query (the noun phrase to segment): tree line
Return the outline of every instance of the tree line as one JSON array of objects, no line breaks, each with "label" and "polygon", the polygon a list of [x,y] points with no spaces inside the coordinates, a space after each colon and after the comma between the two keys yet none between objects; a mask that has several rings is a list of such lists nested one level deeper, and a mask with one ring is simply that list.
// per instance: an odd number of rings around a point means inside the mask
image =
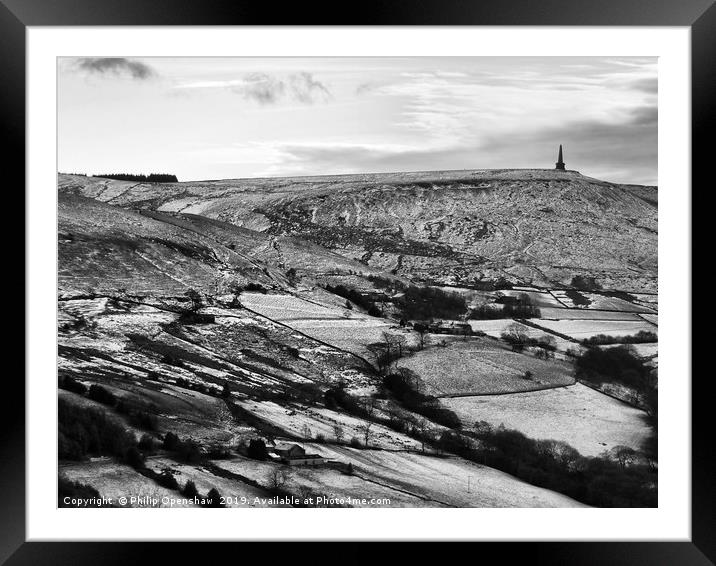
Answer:
[{"label": "tree line", "polygon": [[173,174],[159,173],[151,173],[148,175],[140,174],[118,173],[105,173],[93,175],[93,177],[97,177],[127,181],[149,182],[164,183],[174,183],[178,182],[177,176]]}]

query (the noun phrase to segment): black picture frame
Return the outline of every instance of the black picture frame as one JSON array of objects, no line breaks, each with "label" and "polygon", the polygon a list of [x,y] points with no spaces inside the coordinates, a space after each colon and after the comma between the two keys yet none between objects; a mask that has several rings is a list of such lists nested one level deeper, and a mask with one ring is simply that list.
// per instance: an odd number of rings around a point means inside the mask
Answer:
[{"label": "black picture frame", "polygon": [[[713,0],[496,0],[491,2],[451,0],[364,0],[358,3],[320,2],[275,4],[243,0],[0,0],[0,66],[3,82],[0,92],[6,171],[13,173],[15,197],[22,194],[25,178],[25,32],[29,26],[206,25],[419,25],[687,26],[691,31],[692,69],[692,184],[707,189],[712,185],[710,138],[714,135],[712,101],[716,101],[716,7]],[[321,557],[351,564],[378,560],[395,552],[382,543],[352,542],[332,549],[333,543],[323,543],[319,549],[296,548],[294,543],[257,548],[254,543],[226,543],[217,551],[201,544],[40,542],[25,542],[25,435],[24,386],[15,373],[6,372],[3,403],[0,454],[0,473],[2,489],[0,528],[0,559],[9,565],[32,564],[122,564],[206,560],[216,551],[226,560],[247,560],[252,550],[270,554],[263,557],[271,563],[283,560],[321,562]],[[692,381],[692,537],[690,542],[589,542],[463,543],[480,547],[443,549],[442,545],[411,545],[400,560],[417,551],[422,559],[444,560],[448,556],[474,556],[474,560],[527,561],[532,564],[580,564],[647,565],[664,564],[703,565],[716,563],[716,494],[713,463],[716,443],[712,439],[709,406],[713,398],[710,371]],[[686,382],[691,376],[671,376]],[[685,199],[692,189],[684,187]]]}]

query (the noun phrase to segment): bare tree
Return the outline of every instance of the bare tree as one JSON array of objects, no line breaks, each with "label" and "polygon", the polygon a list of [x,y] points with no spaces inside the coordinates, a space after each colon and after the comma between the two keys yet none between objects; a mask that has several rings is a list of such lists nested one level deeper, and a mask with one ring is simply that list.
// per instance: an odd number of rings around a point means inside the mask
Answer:
[{"label": "bare tree", "polygon": [[363,436],[365,446],[368,447],[371,435],[371,429],[374,423],[370,422],[365,422],[367,423],[356,428]]},{"label": "bare tree", "polygon": [[344,437],[344,431],[342,427],[338,424],[335,424],[333,427],[334,435],[337,443],[341,444]]},{"label": "bare tree", "polygon": [[421,443],[421,448],[422,452],[425,452],[425,443],[429,429],[429,423],[427,419],[423,417],[418,417],[415,423],[415,427],[419,435]]},{"label": "bare tree", "polygon": [[609,452],[609,454],[613,459],[617,461],[622,469],[626,468],[636,460],[638,455],[635,450],[627,446],[621,445],[616,445]]},{"label": "bare tree", "polygon": [[397,349],[397,357],[403,357],[406,351],[407,347],[407,336],[400,334],[394,334],[393,337],[394,344],[394,348]]},{"label": "bare tree", "polygon": [[306,440],[310,440],[312,437],[312,433],[311,429],[308,424],[304,424],[302,428],[302,432],[303,436]]},{"label": "bare tree", "polygon": [[511,323],[501,334],[501,338],[507,342],[512,346],[513,351],[522,351],[528,342],[529,337],[523,325],[516,323]]},{"label": "bare tree", "polygon": [[265,479],[268,487],[273,491],[281,490],[291,479],[291,473],[287,468],[275,466],[271,468],[267,473]]},{"label": "bare tree", "polygon": [[415,323],[413,328],[416,332],[418,336],[418,346],[419,350],[423,350],[429,343],[430,337],[428,333],[428,326],[420,323]]},{"label": "bare tree", "polygon": [[368,416],[372,416],[374,414],[378,401],[373,397],[365,397],[361,399],[363,408]]}]

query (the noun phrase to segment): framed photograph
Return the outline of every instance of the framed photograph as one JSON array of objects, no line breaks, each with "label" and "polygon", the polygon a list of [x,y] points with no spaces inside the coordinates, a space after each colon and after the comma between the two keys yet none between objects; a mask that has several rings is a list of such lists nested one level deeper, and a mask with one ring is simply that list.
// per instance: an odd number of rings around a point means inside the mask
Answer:
[{"label": "framed photograph", "polygon": [[[706,137],[714,94],[716,10],[711,0],[646,5],[642,2],[505,2],[492,6],[456,2],[364,3],[352,18],[321,4],[280,9],[222,2],[118,2],[1,0],[3,116],[16,185],[26,187],[26,383],[8,379],[3,430],[3,557],[9,565],[205,559],[206,546],[144,545],[149,542],[350,542],[352,561],[372,560],[386,542],[480,542],[481,557],[593,564],[712,564],[716,556],[711,428],[707,420],[708,381],[691,380],[691,184],[706,185]],[[293,560],[305,547],[273,545],[274,560]]]}]

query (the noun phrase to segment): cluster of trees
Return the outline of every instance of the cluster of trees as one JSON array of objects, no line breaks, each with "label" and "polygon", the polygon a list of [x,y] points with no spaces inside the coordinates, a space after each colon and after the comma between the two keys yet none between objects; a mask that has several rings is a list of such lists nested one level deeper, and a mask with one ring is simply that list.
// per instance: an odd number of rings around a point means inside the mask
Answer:
[{"label": "cluster of trees", "polygon": [[172,453],[177,460],[187,463],[196,463],[201,461],[203,457],[200,445],[195,441],[191,439],[182,440],[174,432],[167,432],[164,437],[162,445],[164,449]]},{"label": "cluster of trees", "polygon": [[489,280],[477,280],[472,282],[470,286],[475,289],[478,290],[492,291],[506,289],[513,289],[513,284],[508,281],[505,277],[501,276],[499,278],[493,281]]},{"label": "cluster of trees", "polygon": [[[224,506],[221,502],[221,496],[216,488],[211,488],[203,499],[203,507],[218,508]],[[188,480],[180,491],[184,497],[201,501],[202,499],[195,484],[192,480]]]},{"label": "cluster of trees", "polygon": [[328,389],[324,393],[324,402],[326,407],[332,410],[342,410],[354,416],[364,418],[372,416],[372,406],[364,402],[362,403],[357,399],[349,394],[343,385],[341,384]]},{"label": "cluster of trees", "polygon": [[120,399],[108,389],[98,384],[93,384],[88,388],[83,384],[71,376],[60,376],[58,385],[62,389],[81,395],[85,395],[94,401],[115,409],[119,413],[126,416],[131,424],[139,428],[152,431],[157,430],[157,418],[151,406],[149,409],[133,405],[124,400]]},{"label": "cluster of trees", "polygon": [[[439,318],[452,319],[458,318],[466,312],[467,306],[464,297],[457,293],[445,291],[436,287],[420,287],[411,285],[406,287],[402,283],[377,276],[369,276],[369,280],[373,281],[377,286],[393,290],[403,290],[403,296],[398,299],[390,300],[397,308],[403,323],[408,320],[430,320]],[[382,316],[382,311],[373,299],[360,293],[356,290],[342,285],[333,285],[327,284],[324,288],[328,291],[342,297],[366,310],[372,316]]]},{"label": "cluster of trees", "polygon": [[385,290],[392,291],[399,291],[405,289],[406,285],[400,281],[395,279],[392,279],[378,275],[368,275],[367,279],[377,287]]},{"label": "cluster of trees", "polygon": [[510,344],[513,351],[522,352],[525,348],[530,347],[537,348],[536,355],[542,359],[547,359],[553,357],[556,350],[556,341],[554,337],[546,334],[536,338],[529,336],[524,326],[518,323],[513,323],[506,328],[501,334],[501,338],[509,344]]},{"label": "cluster of trees", "polygon": [[149,175],[139,174],[117,173],[112,173],[108,174],[97,174],[92,176],[97,177],[119,180],[145,182],[170,183],[174,183],[178,182],[177,175],[161,173],[150,173]]},{"label": "cluster of trees", "polygon": [[415,373],[405,368],[400,368],[398,372],[389,374],[383,378],[383,387],[391,393],[404,407],[429,419],[434,422],[453,429],[459,429],[461,425],[460,421],[455,413],[441,406],[437,398],[420,392],[419,387],[419,378]]},{"label": "cluster of trees", "polygon": [[[379,342],[368,344],[367,348],[373,355],[377,369],[380,374],[384,374],[390,369],[394,362],[408,353],[407,339],[405,335],[382,332],[383,340]],[[417,325],[419,344],[420,350],[427,342],[427,326],[421,325]]]},{"label": "cluster of trees", "polygon": [[397,302],[398,307],[406,320],[428,320],[437,318],[450,319],[456,319],[463,315],[467,309],[466,301],[463,296],[457,293],[445,291],[435,287],[419,287],[411,285],[405,289],[404,294]]},{"label": "cluster of trees", "polygon": [[520,432],[502,427],[494,428],[486,422],[478,422],[471,434],[481,442],[472,446],[465,437],[453,431],[442,433],[438,446],[471,460],[506,472],[535,485],[556,491],[588,504],[601,507],[655,507],[658,503],[656,484],[657,476],[653,458],[647,454],[640,454],[626,447],[618,447],[597,457],[585,457],[568,444],[560,441],[531,439]]},{"label": "cluster of trees", "polygon": [[643,360],[637,355],[632,347],[628,345],[623,345],[612,348],[603,349],[595,347],[590,347],[575,358],[575,374],[578,379],[583,380],[598,386],[606,383],[620,385],[633,389],[637,394],[639,403],[646,411],[654,428],[656,427],[658,410],[658,381],[655,370],[645,365]]},{"label": "cluster of trees", "polygon": [[574,289],[567,289],[565,292],[566,296],[570,299],[575,306],[583,306],[587,307],[591,304],[591,300],[583,295],[578,291]]},{"label": "cluster of trees", "polygon": [[381,311],[374,302],[369,298],[364,296],[354,289],[339,284],[334,286],[327,283],[324,288],[329,292],[342,297],[354,304],[366,310],[369,315],[378,317],[382,315]]},{"label": "cluster of trees", "polygon": [[[146,434],[137,442],[135,436],[118,421],[99,409],[79,407],[60,397],[58,404],[58,450],[59,458],[65,460],[83,460],[90,456],[112,456],[132,467],[161,486],[179,491],[187,497],[199,499],[205,507],[221,507],[220,495],[216,489],[211,489],[204,498],[200,497],[193,482],[189,481],[181,491],[171,470],[165,469],[158,473],[145,466],[145,454],[157,448],[155,439]],[[180,439],[175,433],[167,432],[162,441],[162,447],[171,453],[176,460],[188,463],[199,463],[203,458],[201,447],[191,439]],[[66,495],[83,498],[98,497],[97,491],[93,488],[60,477],[58,482],[60,502]],[[109,401],[106,393],[96,393],[102,389],[95,389],[95,396]],[[70,388],[74,380],[70,379]],[[65,385],[69,384],[65,378]]]},{"label": "cluster of trees", "polygon": [[655,332],[641,330],[634,335],[622,336],[613,336],[601,334],[582,340],[582,344],[588,346],[619,344],[653,343],[658,341],[658,337]]},{"label": "cluster of trees", "polygon": [[[99,492],[94,488],[88,485],[78,482],[70,480],[65,475],[58,474],[58,507],[69,507],[74,505],[66,503],[66,497],[70,500],[76,500],[80,499],[87,500],[99,500],[100,496]],[[81,504],[77,503],[73,506],[78,506]]]},{"label": "cluster of trees", "polygon": [[602,288],[593,276],[576,275],[571,278],[570,286],[574,288],[585,291],[597,291]]},{"label": "cluster of trees", "polygon": [[58,454],[60,459],[81,461],[91,456],[111,455],[128,462],[135,456],[136,446],[136,439],[120,422],[110,417],[103,411],[98,409],[81,407],[72,404],[62,397],[58,401]]},{"label": "cluster of trees", "polygon": [[539,318],[541,314],[539,308],[534,305],[529,295],[525,293],[521,293],[515,297],[503,297],[495,304],[485,304],[472,308],[469,313],[469,318],[477,320],[486,320],[506,318]]}]

